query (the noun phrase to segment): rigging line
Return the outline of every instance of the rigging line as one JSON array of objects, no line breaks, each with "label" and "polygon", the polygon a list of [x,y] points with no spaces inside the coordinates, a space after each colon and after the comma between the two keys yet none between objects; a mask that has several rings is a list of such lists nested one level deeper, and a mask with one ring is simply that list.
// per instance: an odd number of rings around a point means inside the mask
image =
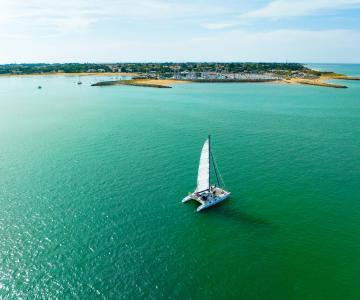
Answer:
[{"label": "rigging line", "polygon": [[212,161],[214,165],[214,169],[215,173],[218,186],[220,186],[219,178],[218,174],[218,170],[215,164],[214,157],[211,151],[210,154],[211,155]]},{"label": "rigging line", "polygon": [[211,157],[210,159],[211,153],[211,139],[210,141],[211,136],[209,134],[208,137],[208,161],[209,165],[208,170],[208,187],[210,191],[211,184],[210,180],[211,178],[210,179],[211,175],[210,177],[211,171],[211,163],[210,161]]},{"label": "rigging line", "polygon": [[224,181],[218,168],[216,160],[213,154],[211,153],[214,164],[214,166],[217,170],[217,172],[221,181],[223,185],[224,188],[226,186]]}]

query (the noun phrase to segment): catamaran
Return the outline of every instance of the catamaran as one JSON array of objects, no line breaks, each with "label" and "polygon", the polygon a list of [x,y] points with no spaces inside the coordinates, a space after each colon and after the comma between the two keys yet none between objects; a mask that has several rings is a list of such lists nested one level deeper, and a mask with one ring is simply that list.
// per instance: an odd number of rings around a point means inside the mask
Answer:
[{"label": "catamaran", "polygon": [[[210,134],[204,144],[201,152],[199,164],[197,182],[197,186],[194,192],[190,194],[182,200],[183,203],[187,202],[191,200],[195,200],[201,204],[197,209],[198,212],[203,210],[220,202],[230,197],[230,192],[225,191],[221,186],[224,186],[223,181],[217,167],[216,162],[212,153],[211,149]],[[216,178],[217,185],[211,185],[211,166],[212,164]],[[219,184],[221,180],[222,184]]]}]

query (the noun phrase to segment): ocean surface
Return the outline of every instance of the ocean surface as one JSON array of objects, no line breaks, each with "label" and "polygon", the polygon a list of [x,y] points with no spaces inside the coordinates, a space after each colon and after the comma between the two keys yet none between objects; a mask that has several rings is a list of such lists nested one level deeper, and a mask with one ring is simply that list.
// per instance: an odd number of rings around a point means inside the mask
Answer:
[{"label": "ocean surface", "polygon": [[[194,299],[360,299],[360,81],[344,82],[350,88],[342,89],[269,83],[189,84],[176,85],[173,89],[157,89],[125,86],[91,87],[100,78],[82,77],[83,85],[77,85],[78,77],[0,77],[0,299]],[[196,213],[197,203],[181,204],[182,198],[195,188],[199,154],[208,133],[212,134],[212,148],[226,187],[232,194],[230,199],[201,213]],[[331,70],[360,75],[360,65],[331,65]]]},{"label": "ocean surface", "polygon": [[306,66],[312,69],[322,71],[326,71],[335,72],[341,74],[353,76],[360,76],[360,65],[358,64],[339,64],[327,63],[319,64],[309,63],[311,64],[306,64]]}]

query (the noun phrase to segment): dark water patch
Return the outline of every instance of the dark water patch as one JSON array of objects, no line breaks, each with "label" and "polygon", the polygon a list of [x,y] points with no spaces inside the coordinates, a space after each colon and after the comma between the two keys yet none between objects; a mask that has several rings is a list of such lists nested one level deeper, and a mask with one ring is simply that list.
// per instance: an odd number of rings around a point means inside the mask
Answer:
[{"label": "dark water patch", "polygon": [[210,208],[208,213],[211,215],[229,220],[242,224],[246,224],[252,226],[262,226],[272,227],[276,226],[269,221],[246,212],[236,207],[232,207],[231,204],[227,205],[224,202],[216,207],[215,206]]}]

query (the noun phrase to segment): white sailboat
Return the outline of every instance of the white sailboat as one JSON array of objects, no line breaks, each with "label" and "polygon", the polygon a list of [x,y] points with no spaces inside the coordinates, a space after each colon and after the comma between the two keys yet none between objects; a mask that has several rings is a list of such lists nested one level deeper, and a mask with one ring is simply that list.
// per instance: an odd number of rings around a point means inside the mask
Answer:
[{"label": "white sailboat", "polygon": [[[230,196],[230,192],[228,192],[221,188],[220,181],[221,177],[216,165],[211,149],[210,135],[209,135],[203,146],[200,157],[197,182],[197,186],[194,192],[190,194],[182,200],[183,203],[187,202],[191,200],[195,200],[201,204],[197,209],[198,212],[203,210],[220,202],[226,199]],[[211,170],[211,166],[213,166],[215,173],[216,177],[217,185],[211,185],[210,178]]]}]

